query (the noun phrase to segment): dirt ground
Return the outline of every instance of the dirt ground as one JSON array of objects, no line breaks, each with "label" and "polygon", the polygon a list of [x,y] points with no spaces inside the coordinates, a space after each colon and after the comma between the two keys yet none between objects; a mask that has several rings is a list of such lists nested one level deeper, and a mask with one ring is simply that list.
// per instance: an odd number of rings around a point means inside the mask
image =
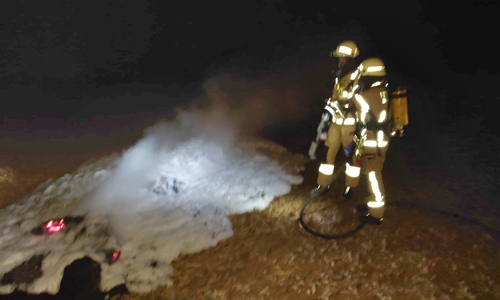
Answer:
[{"label": "dirt ground", "polygon": [[[299,214],[313,186],[305,183],[294,187],[289,194],[276,198],[265,210],[230,216],[235,235],[200,253],[179,256],[174,262],[173,284],[145,294],[126,293],[109,297],[114,300],[160,299],[385,299],[500,299],[500,237],[494,232],[453,215],[406,206],[389,205],[382,225],[366,225],[348,238],[324,239],[306,232],[298,222]],[[117,149],[108,148],[96,153],[8,153],[0,155],[0,208],[17,201],[47,179],[59,177],[74,170],[89,158],[111,153]],[[341,187],[335,184],[326,195],[310,204],[304,213],[304,220],[310,228],[328,234],[338,234],[356,228],[358,212],[354,209],[360,202],[359,196],[347,201],[339,197]]]},{"label": "dirt ground", "polygon": [[[302,228],[297,220],[304,201],[310,189],[298,186],[290,194],[276,199],[265,211],[247,213],[230,217],[234,227],[234,236],[221,242],[215,247],[196,254],[181,256],[174,263],[173,286],[159,288],[155,291],[144,295],[131,294],[114,297],[115,300],[150,299],[500,299],[500,251],[498,238],[478,227],[462,223],[452,217],[429,213],[407,208],[389,207],[383,225],[367,225],[351,236],[339,239],[324,239],[311,235]],[[318,201],[304,216],[307,225],[324,233],[339,234],[355,227],[356,223],[351,203],[335,204],[335,198],[331,194]],[[332,224],[332,219],[339,222]]]}]

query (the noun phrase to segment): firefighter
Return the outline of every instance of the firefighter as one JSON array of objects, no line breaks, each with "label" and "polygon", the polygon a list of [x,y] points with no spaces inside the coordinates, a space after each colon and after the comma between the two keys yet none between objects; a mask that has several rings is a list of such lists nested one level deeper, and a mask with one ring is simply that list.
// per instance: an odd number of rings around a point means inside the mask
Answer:
[{"label": "firefighter", "polygon": [[[325,109],[327,113],[323,115],[328,117],[328,126],[321,126],[326,131],[321,135],[321,139],[328,149],[326,156],[320,164],[318,169],[317,186],[310,194],[317,195],[325,193],[330,187],[330,183],[335,167],[335,161],[337,154],[341,147],[345,149],[350,145],[353,140],[358,122],[357,118],[357,109],[353,100],[354,85],[358,74],[358,69],[354,60],[359,54],[359,50],[355,42],[348,40],[340,43],[330,56],[338,58],[338,69],[334,71],[335,78],[333,91],[331,98],[327,99]],[[359,168],[346,164],[346,186],[351,186],[355,185],[357,181],[351,182],[359,176]]]},{"label": "firefighter", "polygon": [[384,215],[385,207],[385,192],[382,174],[382,170],[385,162],[391,131],[389,120],[390,116],[389,105],[389,96],[387,86],[385,65],[381,59],[377,58],[367,58],[358,66],[359,76],[355,83],[356,89],[354,96],[358,110],[358,138],[354,152],[353,159],[353,163],[359,170],[358,177],[352,179],[350,183],[346,188],[345,194],[349,192],[358,185],[359,179],[359,174],[366,176],[369,194],[366,200],[367,213],[359,218],[363,222],[373,224],[381,224]]},{"label": "firefighter", "polygon": [[[320,164],[318,171],[317,186],[312,192],[322,194],[328,190],[335,167],[335,159],[341,146],[344,150],[344,153],[352,159],[346,163],[344,198],[348,199],[352,197],[354,188],[358,186],[360,174],[366,175],[368,181],[369,195],[366,200],[366,214],[360,216],[360,220],[365,223],[381,225],[385,210],[385,190],[383,181],[382,172],[390,137],[394,135],[396,130],[402,132],[402,127],[408,123],[407,118],[406,97],[402,117],[395,118],[404,120],[402,125],[390,128],[389,96],[387,86],[385,65],[380,58],[367,58],[357,68],[348,70],[342,69],[348,60],[339,60],[340,69],[337,74],[332,98],[328,99],[325,109],[330,112],[331,118],[325,140],[325,144],[328,148],[326,160]],[[333,55],[336,56],[354,58],[348,54],[339,54],[339,47],[349,45],[354,50],[345,52],[357,55],[359,52],[352,41],[340,43]],[[398,98],[402,96],[400,92],[396,92]]]}]

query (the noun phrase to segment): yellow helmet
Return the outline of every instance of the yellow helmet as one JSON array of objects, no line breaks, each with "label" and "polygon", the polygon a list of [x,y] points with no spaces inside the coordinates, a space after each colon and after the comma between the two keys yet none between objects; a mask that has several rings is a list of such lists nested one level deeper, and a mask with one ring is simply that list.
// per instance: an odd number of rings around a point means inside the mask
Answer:
[{"label": "yellow helmet", "polygon": [[331,56],[334,57],[347,57],[354,58],[358,56],[359,54],[359,50],[355,42],[354,42],[350,40],[347,40],[340,43],[335,50],[331,52]]},{"label": "yellow helmet", "polygon": [[386,70],[384,62],[379,58],[373,57],[372,58],[368,58],[362,61],[359,67],[360,71],[361,76],[385,76],[386,74]]}]

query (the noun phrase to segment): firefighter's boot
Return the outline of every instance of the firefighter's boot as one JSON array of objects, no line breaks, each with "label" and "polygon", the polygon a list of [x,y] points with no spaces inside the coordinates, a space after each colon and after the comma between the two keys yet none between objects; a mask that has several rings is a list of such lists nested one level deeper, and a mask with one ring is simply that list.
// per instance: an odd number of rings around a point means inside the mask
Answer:
[{"label": "firefighter's boot", "polygon": [[382,223],[383,219],[384,218],[376,218],[369,214],[367,214],[359,217],[360,222],[366,224],[375,225],[379,225]]},{"label": "firefighter's boot", "polygon": [[352,199],[354,192],[353,188],[352,188],[348,186],[344,189],[343,196],[343,197],[345,200],[349,200]]},{"label": "firefighter's boot", "polygon": [[327,185],[329,186],[319,185],[311,191],[310,194],[311,197],[318,197],[324,194],[329,191],[330,187],[331,186]]}]

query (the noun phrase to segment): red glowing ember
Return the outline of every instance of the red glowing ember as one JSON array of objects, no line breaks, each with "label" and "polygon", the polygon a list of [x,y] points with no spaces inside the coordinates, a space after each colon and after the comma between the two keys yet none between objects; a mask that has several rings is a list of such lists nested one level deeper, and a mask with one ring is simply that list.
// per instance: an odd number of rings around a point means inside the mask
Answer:
[{"label": "red glowing ember", "polygon": [[65,226],[64,219],[53,219],[55,220],[50,220],[44,224],[44,227],[47,232],[51,234],[54,233],[56,233],[60,231],[65,228]]},{"label": "red glowing ember", "polygon": [[121,252],[119,251],[110,250],[106,251],[106,258],[109,265],[110,263],[110,265],[118,261],[121,255]]},{"label": "red glowing ember", "polygon": [[68,216],[67,217],[54,219],[49,220],[34,228],[31,232],[32,234],[39,235],[52,234],[57,233],[63,230],[80,223],[84,220],[84,217],[78,216],[74,217]]},{"label": "red glowing ember", "polygon": [[111,263],[113,263],[117,261],[120,257],[120,254],[122,254],[118,251],[114,251],[116,252],[113,252],[111,259]]}]

